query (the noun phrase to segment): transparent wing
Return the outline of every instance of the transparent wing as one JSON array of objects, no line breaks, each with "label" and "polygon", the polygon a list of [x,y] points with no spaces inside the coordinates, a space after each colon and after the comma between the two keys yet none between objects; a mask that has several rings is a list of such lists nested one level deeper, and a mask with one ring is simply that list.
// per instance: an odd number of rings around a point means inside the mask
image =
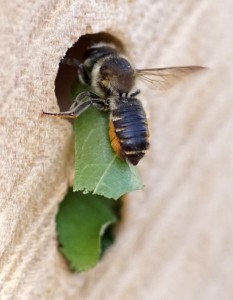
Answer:
[{"label": "transparent wing", "polygon": [[180,82],[186,78],[188,76],[194,73],[207,69],[207,68],[200,66],[186,66],[182,67],[170,67],[166,68],[144,69],[140,69],[136,70],[136,75],[141,79],[147,83],[151,84],[155,88],[159,90],[166,90],[173,87],[176,84]]}]

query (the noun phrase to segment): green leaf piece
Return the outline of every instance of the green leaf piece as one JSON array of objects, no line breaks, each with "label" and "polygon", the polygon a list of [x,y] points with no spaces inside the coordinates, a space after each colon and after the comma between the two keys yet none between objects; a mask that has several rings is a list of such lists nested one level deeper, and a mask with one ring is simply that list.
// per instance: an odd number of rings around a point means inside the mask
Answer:
[{"label": "green leaf piece", "polygon": [[60,204],[59,211],[57,215],[57,229],[60,245],[60,249],[70,264],[70,268],[74,271],[85,271],[95,266],[100,259],[101,251],[101,238],[109,225],[115,223],[117,219],[114,213],[114,209],[113,204],[115,201],[97,195],[87,194],[85,195],[80,192],[74,192],[70,189],[64,201]]},{"label": "green leaf piece", "polygon": [[143,185],[137,168],[129,163],[118,158],[111,146],[108,134],[109,122],[109,112],[101,112],[94,108],[90,108],[81,115],[75,122],[75,170],[74,191],[82,191],[85,193],[90,193],[101,195],[108,198],[118,199],[124,194],[134,190],[141,189]]}]

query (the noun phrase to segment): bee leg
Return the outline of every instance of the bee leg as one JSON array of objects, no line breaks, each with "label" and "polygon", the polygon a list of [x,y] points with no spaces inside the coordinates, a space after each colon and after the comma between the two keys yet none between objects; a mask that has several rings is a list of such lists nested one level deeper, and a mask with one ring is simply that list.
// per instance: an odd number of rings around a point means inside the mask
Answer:
[{"label": "bee leg", "polygon": [[91,99],[87,99],[87,100],[80,103],[78,103],[78,105],[74,107],[72,113],[71,111],[71,115],[75,118],[77,117],[86,110],[90,107],[93,106],[99,110],[108,110],[109,108],[108,104],[107,106],[104,100],[99,98],[89,98]]},{"label": "bee leg", "polygon": [[91,106],[93,106],[100,110],[107,110],[108,108],[108,106],[103,99],[97,98],[90,98],[82,102],[75,102],[69,110],[65,112],[54,113],[48,112],[43,112],[43,114],[53,116],[67,118],[77,118],[77,117]]},{"label": "bee leg", "polygon": [[71,110],[84,100],[86,97],[96,99],[102,99],[99,96],[91,92],[85,91],[87,92],[83,92],[78,95],[77,96],[74,101],[70,108],[68,109]]},{"label": "bee leg", "polygon": [[87,99],[84,99],[88,97],[89,98],[97,99],[100,97],[95,94],[90,92],[83,92],[78,95],[77,96],[68,111],[62,112],[57,113],[47,112],[42,111],[42,113],[47,115],[60,117],[69,118],[74,118],[76,117],[74,114],[75,111],[79,105],[85,101],[87,101]]}]

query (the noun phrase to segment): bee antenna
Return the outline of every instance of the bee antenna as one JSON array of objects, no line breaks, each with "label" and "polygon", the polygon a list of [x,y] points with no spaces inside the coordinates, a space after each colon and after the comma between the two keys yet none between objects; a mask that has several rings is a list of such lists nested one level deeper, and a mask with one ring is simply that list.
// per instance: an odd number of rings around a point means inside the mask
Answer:
[{"label": "bee antenna", "polygon": [[65,57],[61,59],[60,62],[62,64],[75,67],[80,67],[81,63],[78,59],[75,58]]}]

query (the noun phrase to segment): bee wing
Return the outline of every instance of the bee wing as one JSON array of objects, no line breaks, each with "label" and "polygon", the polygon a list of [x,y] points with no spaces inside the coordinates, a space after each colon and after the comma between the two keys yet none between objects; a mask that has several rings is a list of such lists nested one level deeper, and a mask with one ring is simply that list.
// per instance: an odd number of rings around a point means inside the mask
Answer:
[{"label": "bee wing", "polygon": [[206,69],[205,67],[199,66],[185,66],[183,67],[170,67],[166,68],[144,69],[137,69],[136,71],[136,75],[140,78],[147,83],[152,84],[154,88],[158,89],[159,90],[166,90],[173,87],[176,84],[180,82],[186,78],[187,76],[192,74]]}]

